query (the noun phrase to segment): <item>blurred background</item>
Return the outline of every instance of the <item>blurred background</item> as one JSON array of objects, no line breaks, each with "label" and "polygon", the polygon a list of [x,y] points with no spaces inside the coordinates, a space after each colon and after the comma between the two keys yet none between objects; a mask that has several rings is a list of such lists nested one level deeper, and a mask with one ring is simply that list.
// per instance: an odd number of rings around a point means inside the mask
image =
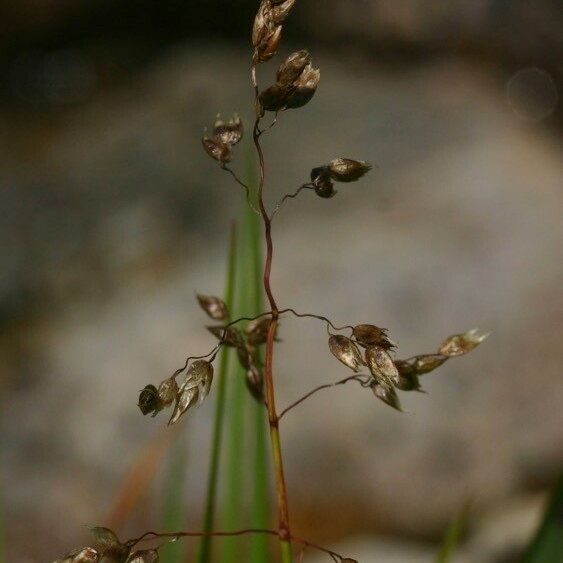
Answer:
[{"label": "blurred background", "polygon": [[[472,507],[471,525],[457,560],[464,563],[514,562],[539,521],[546,492],[563,466],[563,381],[561,377],[562,243],[563,14],[559,0],[300,0],[286,26],[280,56],[307,47],[323,73],[317,96],[304,110],[286,112],[264,142],[269,167],[268,203],[305,182],[311,168],[338,156],[366,159],[379,165],[364,182],[345,186],[328,202],[308,194],[289,202],[277,219],[273,283],[281,305],[330,316],[336,323],[372,322],[387,327],[402,356],[433,351],[446,335],[476,327],[493,332],[488,341],[468,357],[450,362],[423,381],[428,395],[405,395],[406,416],[390,410],[356,387],[324,392],[287,417],[283,431],[292,515],[300,533],[367,561],[414,563],[432,560],[445,527],[468,501]],[[142,419],[136,404],[138,390],[173,371],[189,353],[202,353],[213,345],[193,291],[222,294],[229,227],[242,205],[241,191],[201,152],[200,136],[217,114],[239,113],[247,125],[253,113],[249,83],[249,28],[258,3],[252,0],[10,0],[0,6],[0,385],[2,405],[2,501],[8,562],[47,561],[86,541],[82,524],[106,522],[134,462],[150,443],[165,443],[164,419]],[[279,404],[284,405],[312,387],[344,376],[327,349],[325,328],[314,321],[283,322],[277,369]],[[186,527],[199,528],[205,489],[213,400],[185,420],[187,456]],[[158,475],[121,531],[129,536],[159,524]],[[260,71],[262,85],[272,81],[279,57]],[[240,146],[233,167],[243,169],[246,149]]]}]

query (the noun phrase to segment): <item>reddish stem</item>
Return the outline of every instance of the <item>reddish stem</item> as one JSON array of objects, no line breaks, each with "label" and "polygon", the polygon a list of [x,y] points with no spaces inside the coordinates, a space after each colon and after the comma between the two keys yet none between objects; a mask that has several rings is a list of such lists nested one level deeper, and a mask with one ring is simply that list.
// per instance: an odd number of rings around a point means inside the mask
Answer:
[{"label": "reddish stem", "polygon": [[253,65],[252,72],[252,81],[254,86],[257,117],[253,129],[253,139],[259,161],[260,179],[259,177],[258,198],[259,208],[263,219],[266,245],[266,255],[263,280],[265,290],[271,309],[272,319],[269,328],[266,346],[265,373],[266,403],[268,416],[277,494],[280,547],[283,561],[288,562],[292,561],[291,546],[291,539],[287,493],[283,465],[278,417],[276,410],[273,371],[274,341],[278,322],[279,310],[271,289],[270,279],[271,275],[273,252],[273,245],[271,231],[271,220],[264,204],[263,193],[265,178],[265,168],[264,155],[260,143],[260,132],[259,125],[261,117],[258,95],[259,90],[256,79],[256,70]]}]

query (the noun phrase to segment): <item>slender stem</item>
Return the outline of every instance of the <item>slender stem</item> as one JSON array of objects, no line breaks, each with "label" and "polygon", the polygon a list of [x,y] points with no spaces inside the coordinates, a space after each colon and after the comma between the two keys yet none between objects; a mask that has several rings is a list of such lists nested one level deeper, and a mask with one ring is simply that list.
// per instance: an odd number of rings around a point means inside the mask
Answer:
[{"label": "slender stem", "polygon": [[273,372],[274,341],[277,327],[279,314],[277,305],[272,292],[270,281],[273,253],[273,245],[271,231],[271,220],[265,207],[263,197],[263,192],[265,180],[265,165],[263,152],[260,143],[260,127],[261,111],[258,96],[258,86],[256,78],[256,69],[253,64],[251,72],[255,95],[256,119],[253,131],[253,139],[258,157],[260,174],[259,178],[258,197],[259,208],[263,219],[266,244],[266,256],[263,279],[265,291],[271,308],[272,320],[269,327],[266,348],[265,375],[266,399],[276,485],[278,508],[278,516],[281,557],[283,563],[292,563],[291,537],[287,496],[277,412],[276,411]]},{"label": "slender stem", "polygon": [[309,184],[304,184],[298,188],[295,192],[286,194],[282,198],[275,207],[270,216],[270,221],[271,221],[287,199],[291,199],[296,198],[304,189],[314,190],[314,185],[307,183]]},{"label": "slender stem", "polygon": [[281,420],[285,414],[302,403],[313,395],[322,390],[332,388],[338,386],[343,385],[351,381],[355,381],[359,382],[363,384],[364,382],[361,375],[356,374],[336,382],[335,383],[325,384],[317,387],[312,390],[299,399],[294,402],[284,409],[278,416],[278,420]]}]

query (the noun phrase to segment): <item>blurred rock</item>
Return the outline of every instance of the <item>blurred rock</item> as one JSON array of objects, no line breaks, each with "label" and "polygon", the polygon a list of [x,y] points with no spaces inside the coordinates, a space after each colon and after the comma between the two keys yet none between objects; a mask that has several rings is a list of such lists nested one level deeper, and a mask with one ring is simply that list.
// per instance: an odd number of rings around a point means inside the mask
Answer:
[{"label": "blurred rock", "polygon": [[[481,514],[471,522],[469,533],[462,537],[455,549],[452,560],[458,563],[516,563],[521,560],[523,550],[535,532],[543,514],[545,499],[542,495],[519,497],[496,507],[487,514]],[[408,541],[398,538],[388,538],[363,536],[355,539],[350,539],[338,545],[326,546],[343,555],[353,557],[360,561],[372,561],[376,560],[380,563],[426,563],[435,560],[440,546],[420,542]],[[323,563],[327,556],[311,552],[305,560],[309,563]]]}]

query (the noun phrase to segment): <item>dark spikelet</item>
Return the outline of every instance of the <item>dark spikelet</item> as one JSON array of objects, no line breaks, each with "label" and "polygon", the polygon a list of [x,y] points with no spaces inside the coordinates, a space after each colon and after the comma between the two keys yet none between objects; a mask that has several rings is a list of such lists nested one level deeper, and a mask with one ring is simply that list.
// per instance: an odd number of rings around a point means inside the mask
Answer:
[{"label": "dark spikelet", "polygon": [[340,182],[351,182],[356,181],[366,174],[372,167],[370,164],[364,161],[359,161],[346,158],[338,158],[331,161],[328,166],[330,174],[333,180]]}]

